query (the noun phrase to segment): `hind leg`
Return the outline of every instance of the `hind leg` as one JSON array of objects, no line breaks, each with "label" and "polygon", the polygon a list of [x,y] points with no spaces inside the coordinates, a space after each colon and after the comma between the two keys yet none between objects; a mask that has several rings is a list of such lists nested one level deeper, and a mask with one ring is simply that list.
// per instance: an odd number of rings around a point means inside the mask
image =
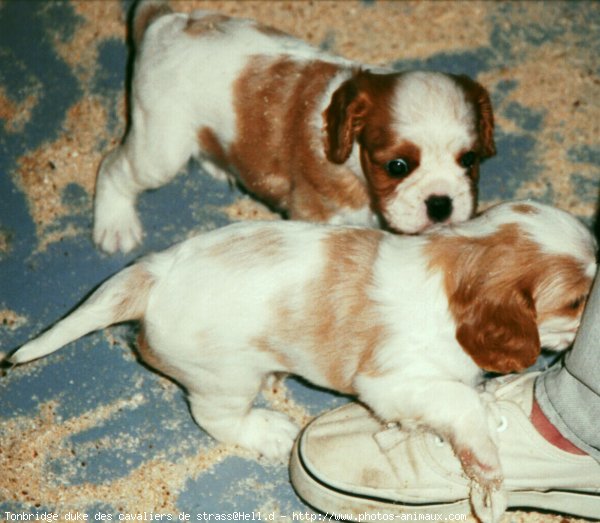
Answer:
[{"label": "hind leg", "polygon": [[132,113],[132,128],[124,143],[112,151],[103,159],[98,174],[94,205],[94,242],[103,250],[109,253],[119,251],[128,252],[140,243],[143,235],[142,226],[135,209],[135,205],[138,194],[148,189],[157,188],[169,182],[197,150],[197,145],[193,133],[189,134],[187,123],[172,110],[168,114],[155,108],[150,111],[140,109],[134,100],[134,109]]},{"label": "hind leg", "polygon": [[261,408],[252,408],[253,401],[261,386],[262,377],[249,374],[243,375],[236,375],[234,379],[222,377],[213,378],[209,384],[203,379],[202,387],[188,388],[191,411],[196,422],[213,437],[222,442],[236,444],[256,452],[271,461],[287,461],[299,429],[288,417],[281,413]]}]

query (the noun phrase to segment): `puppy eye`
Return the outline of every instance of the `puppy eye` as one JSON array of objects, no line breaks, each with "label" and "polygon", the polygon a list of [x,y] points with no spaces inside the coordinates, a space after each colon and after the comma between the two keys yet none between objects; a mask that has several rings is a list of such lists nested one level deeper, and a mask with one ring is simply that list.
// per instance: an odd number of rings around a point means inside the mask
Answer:
[{"label": "puppy eye", "polygon": [[402,178],[406,176],[410,173],[410,167],[407,161],[401,158],[399,158],[391,161],[386,164],[386,169],[390,176],[398,178]]},{"label": "puppy eye", "polygon": [[585,296],[581,296],[576,299],[571,301],[568,305],[569,309],[575,310],[579,309],[584,302],[585,300]]},{"label": "puppy eye", "polygon": [[459,164],[465,168],[470,168],[475,164],[478,159],[478,158],[477,154],[473,151],[469,151],[465,153],[459,158]]}]

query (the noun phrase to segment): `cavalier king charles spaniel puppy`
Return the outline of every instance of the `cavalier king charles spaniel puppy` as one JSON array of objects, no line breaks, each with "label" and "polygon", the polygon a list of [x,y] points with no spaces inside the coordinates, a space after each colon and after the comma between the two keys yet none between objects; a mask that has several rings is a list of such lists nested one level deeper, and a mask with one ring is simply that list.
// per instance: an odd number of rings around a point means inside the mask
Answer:
[{"label": "cavalier king charles spaniel puppy", "polygon": [[98,173],[94,211],[94,240],[105,252],[129,251],[142,241],[142,227],[135,210],[136,198],[142,191],[164,185],[195,156],[206,172],[220,179],[232,179],[255,197],[290,219],[385,228],[402,233],[418,233],[435,223],[464,221],[472,216],[476,208],[480,161],[495,154],[493,113],[488,93],[481,85],[467,77],[433,72],[400,72],[364,66],[330,54],[251,20],[233,18],[213,12],[173,13],[163,1],[144,1],[136,8],[132,34],[137,47],[130,97],[130,127],[123,143],[104,157]]},{"label": "cavalier king charles spaniel puppy", "polygon": [[485,371],[506,373],[522,371],[534,363],[542,348],[559,351],[571,346],[596,269],[596,243],[590,232],[569,213],[542,204],[524,201],[500,204],[468,222],[430,228],[421,236],[401,236],[375,229],[291,221],[243,222],[193,237],[165,251],[144,258],[110,278],[77,309],[45,333],[21,347],[8,360],[20,364],[52,352],[87,333],[123,321],[139,319],[144,327],[138,347],[143,361],[178,381],[186,390],[195,422],[220,441],[239,444],[273,460],[287,457],[299,428],[281,413],[252,406],[263,380],[273,372],[295,373],[317,385],[357,397],[383,422],[400,422],[403,427],[423,427],[447,438],[477,488],[472,491],[473,506],[482,514],[493,503],[495,513],[503,509],[502,473],[487,407],[475,388]]}]

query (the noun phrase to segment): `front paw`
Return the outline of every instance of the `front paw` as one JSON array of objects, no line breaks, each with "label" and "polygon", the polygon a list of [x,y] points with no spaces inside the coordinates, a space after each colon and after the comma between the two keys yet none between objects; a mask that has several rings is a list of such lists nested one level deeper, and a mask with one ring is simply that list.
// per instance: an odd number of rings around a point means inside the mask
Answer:
[{"label": "front paw", "polygon": [[474,513],[482,523],[497,523],[507,508],[507,496],[503,486],[503,478],[500,465],[494,445],[489,441],[487,445],[482,445],[481,451],[488,447],[487,452],[480,452],[476,454],[472,449],[461,449],[457,453],[465,473],[471,480],[470,499]]},{"label": "front paw", "polygon": [[471,484],[470,499],[474,513],[482,523],[497,523],[505,512],[507,507],[507,495],[501,481],[484,485],[479,484],[477,481],[473,480]]},{"label": "front paw", "polygon": [[256,452],[269,461],[276,462],[287,462],[296,437],[300,429],[284,414],[264,409],[253,409],[248,414],[245,420],[237,442],[240,445]]},{"label": "front paw", "polygon": [[93,239],[100,249],[110,254],[120,251],[126,254],[142,242],[143,230],[135,209],[135,201],[115,192],[112,196],[107,194],[98,195],[96,199],[94,221]]}]

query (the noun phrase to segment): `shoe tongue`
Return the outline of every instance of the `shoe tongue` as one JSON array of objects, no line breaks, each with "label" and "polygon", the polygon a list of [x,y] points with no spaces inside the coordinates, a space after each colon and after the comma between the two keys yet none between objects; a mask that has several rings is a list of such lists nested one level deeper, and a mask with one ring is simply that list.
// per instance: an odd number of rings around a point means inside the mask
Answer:
[{"label": "shoe tongue", "polygon": [[530,373],[508,375],[490,380],[484,387],[485,391],[494,395],[497,400],[511,401],[520,407],[523,412],[529,416],[531,413],[533,405],[533,399],[534,383],[532,383],[539,374],[539,372],[528,372]]}]

